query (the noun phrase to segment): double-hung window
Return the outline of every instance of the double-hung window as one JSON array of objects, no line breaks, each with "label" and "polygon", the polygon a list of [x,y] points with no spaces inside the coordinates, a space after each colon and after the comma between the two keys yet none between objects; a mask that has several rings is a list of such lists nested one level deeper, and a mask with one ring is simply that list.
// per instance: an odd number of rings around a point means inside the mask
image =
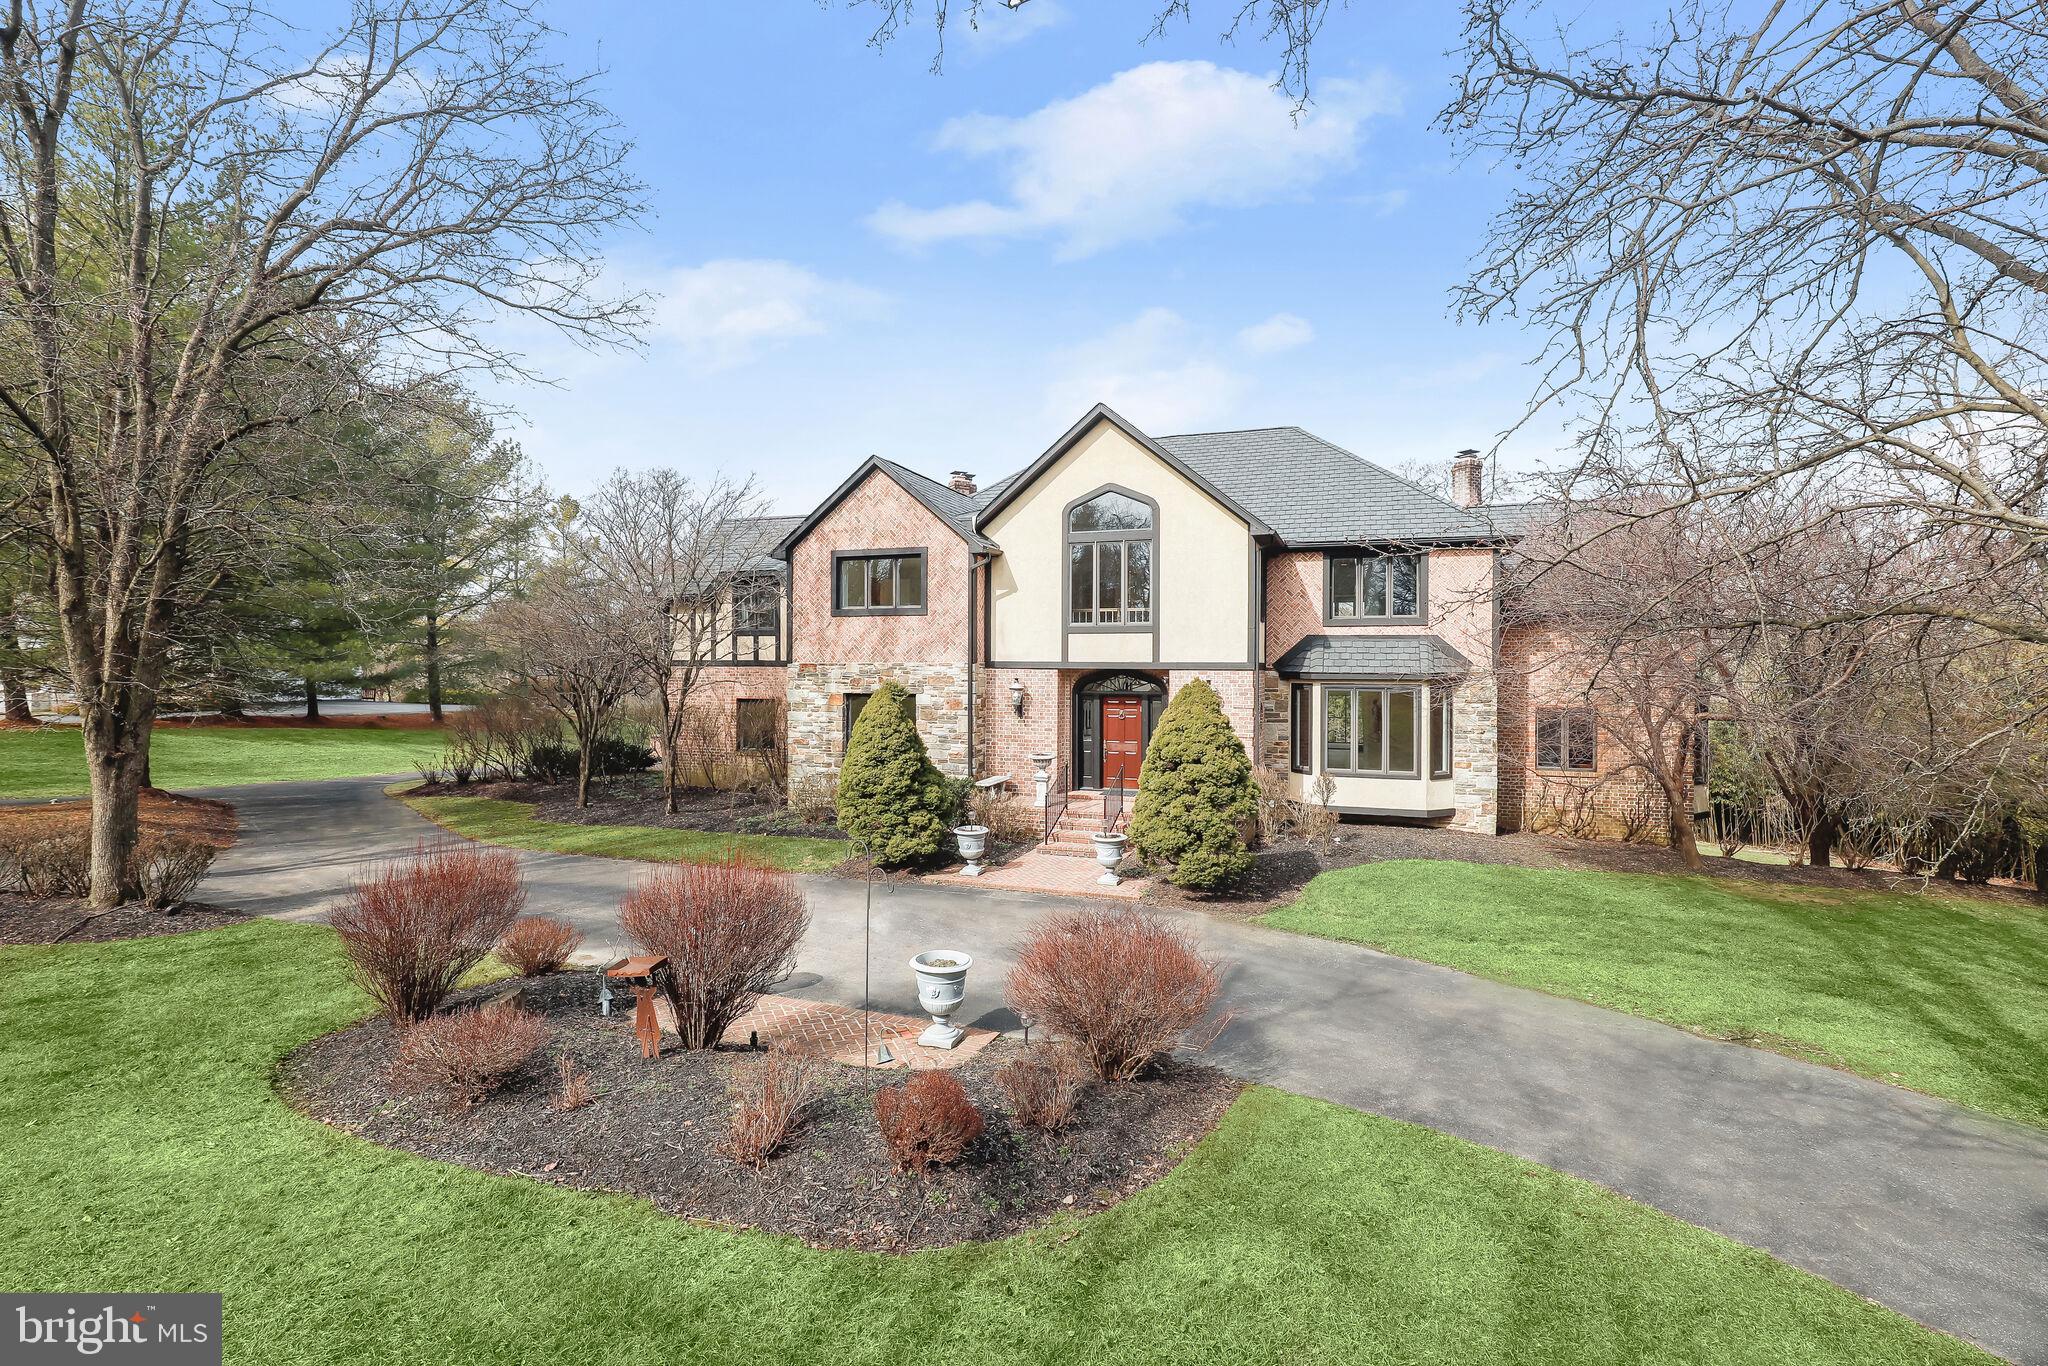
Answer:
[{"label": "double-hung window", "polygon": [[1323,689],[1323,735],[1325,771],[1376,776],[1418,776],[1419,735],[1417,690],[1408,688],[1330,686]]},{"label": "double-hung window", "polygon": [[1365,621],[1421,621],[1425,582],[1424,559],[1417,553],[1335,556],[1326,557],[1325,617],[1328,622]]},{"label": "double-hung window", "polygon": [[835,554],[834,563],[834,615],[855,615],[922,614],[926,609],[926,553],[920,549]]},{"label": "double-hung window", "polygon": [[1597,766],[1597,734],[1593,709],[1589,707],[1537,709],[1534,720],[1536,768],[1542,769],[1584,772],[1596,771]]},{"label": "double-hung window", "polygon": [[1075,627],[1150,628],[1153,618],[1155,543],[1155,512],[1150,503],[1114,490],[1105,490],[1069,509],[1066,529],[1068,622]]}]

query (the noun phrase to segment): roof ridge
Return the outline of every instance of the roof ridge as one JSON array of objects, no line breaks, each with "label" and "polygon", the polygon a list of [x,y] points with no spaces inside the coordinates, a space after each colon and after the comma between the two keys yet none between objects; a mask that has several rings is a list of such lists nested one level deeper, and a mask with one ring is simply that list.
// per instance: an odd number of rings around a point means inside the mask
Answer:
[{"label": "roof ridge", "polygon": [[1263,432],[1292,430],[1302,432],[1306,435],[1314,435],[1295,424],[1279,424],[1268,426],[1212,430],[1166,434],[1153,438],[1161,441],[1192,436],[1213,436],[1247,434]]}]

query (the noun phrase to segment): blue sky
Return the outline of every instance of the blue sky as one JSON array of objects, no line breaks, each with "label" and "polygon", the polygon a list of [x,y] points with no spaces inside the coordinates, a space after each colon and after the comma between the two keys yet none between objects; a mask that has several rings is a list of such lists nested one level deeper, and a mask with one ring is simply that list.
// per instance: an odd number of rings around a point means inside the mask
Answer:
[{"label": "blue sky", "polygon": [[[569,59],[603,64],[609,101],[632,132],[655,212],[606,254],[616,278],[662,294],[644,350],[596,357],[545,344],[532,355],[561,385],[496,393],[521,416],[511,428],[558,488],[576,493],[616,466],[753,472],[782,509],[804,510],[870,452],[937,474],[964,467],[989,480],[1028,461],[1098,397],[1154,433],[1294,423],[1387,464],[1440,459],[1459,446],[1486,446],[1521,410],[1530,340],[1511,329],[1453,324],[1447,305],[1502,188],[1429,126],[1447,91],[1457,12],[1445,3],[1377,3],[1333,13],[1316,53],[1316,104],[1297,127],[1270,81],[1279,54],[1254,42],[1218,43],[1226,4],[1196,4],[1196,21],[1145,43],[1150,5],[1041,0],[984,15],[982,33],[950,32],[944,74],[930,75],[931,29],[916,27],[879,54],[869,46],[870,12],[778,0],[744,5],[589,3],[553,11]],[[1522,436],[1505,448],[1509,468],[1548,456],[1548,438]]]}]

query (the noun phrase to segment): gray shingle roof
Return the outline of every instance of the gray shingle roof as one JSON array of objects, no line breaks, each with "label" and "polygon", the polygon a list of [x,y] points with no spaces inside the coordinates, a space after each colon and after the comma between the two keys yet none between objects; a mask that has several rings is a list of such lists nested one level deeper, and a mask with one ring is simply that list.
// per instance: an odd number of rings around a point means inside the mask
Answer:
[{"label": "gray shingle roof", "polygon": [[1366,680],[1393,679],[1423,680],[1461,675],[1470,670],[1470,662],[1460,652],[1432,634],[1375,634],[1371,635],[1306,635],[1275,662],[1274,669],[1283,677],[1338,678]]},{"label": "gray shingle roof", "polygon": [[889,472],[903,488],[943,520],[956,528],[978,550],[996,550],[997,546],[974,529],[974,518],[983,501],[980,497],[963,495],[949,485],[932,479],[896,462],[877,457],[876,464]]},{"label": "gray shingle roof", "polygon": [[784,566],[772,553],[783,539],[805,519],[799,515],[771,515],[734,520],[724,528],[727,541],[721,548],[716,572],[723,573],[733,569],[779,573]]},{"label": "gray shingle roof", "polygon": [[1292,426],[1158,437],[1156,442],[1269,525],[1284,543],[1305,545],[1392,542],[1443,543],[1493,540],[1500,534],[1484,519],[1300,428]]}]

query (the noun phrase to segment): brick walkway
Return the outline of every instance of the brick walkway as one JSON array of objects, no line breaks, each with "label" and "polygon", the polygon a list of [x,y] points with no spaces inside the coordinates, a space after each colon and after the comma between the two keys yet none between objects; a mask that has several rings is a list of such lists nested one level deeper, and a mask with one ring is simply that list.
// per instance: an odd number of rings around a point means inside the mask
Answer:
[{"label": "brick walkway", "polygon": [[773,995],[760,998],[753,1010],[733,1023],[721,1042],[733,1046],[744,1046],[755,1032],[763,1044],[794,1047],[824,1053],[837,1063],[858,1068],[866,1058],[871,1066],[874,1046],[886,1043],[894,1058],[880,1067],[921,1069],[959,1067],[976,1056],[997,1036],[994,1031],[969,1027],[958,1046],[950,1050],[925,1048],[914,1042],[930,1020],[875,1013],[868,1015],[868,1054],[863,1054],[863,1022],[860,1010]]},{"label": "brick walkway", "polygon": [[1095,861],[1033,849],[1000,866],[989,866],[979,878],[960,877],[957,867],[921,878],[926,883],[1048,893],[1096,898],[1136,900],[1143,896],[1146,884],[1142,879],[1127,877],[1116,887],[1098,885],[1102,869]]}]

